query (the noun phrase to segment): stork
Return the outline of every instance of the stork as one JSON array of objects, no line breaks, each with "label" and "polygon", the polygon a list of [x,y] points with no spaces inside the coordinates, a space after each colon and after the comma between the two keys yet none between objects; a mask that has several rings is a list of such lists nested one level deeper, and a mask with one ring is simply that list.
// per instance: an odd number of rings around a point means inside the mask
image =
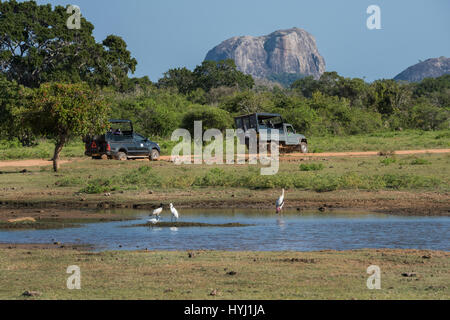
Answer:
[{"label": "stork", "polygon": [[284,205],[284,201],[285,191],[286,190],[282,189],[282,194],[278,199],[276,202],[276,213],[279,214],[280,214],[282,210]]},{"label": "stork", "polygon": [[163,204],[161,203],[159,207],[153,211],[151,216],[155,216],[159,218],[161,213],[162,213],[163,209]]},{"label": "stork", "polygon": [[152,227],[158,223],[159,223],[160,219],[159,215],[157,216],[156,217],[156,218],[149,219],[148,222],[152,224]]}]

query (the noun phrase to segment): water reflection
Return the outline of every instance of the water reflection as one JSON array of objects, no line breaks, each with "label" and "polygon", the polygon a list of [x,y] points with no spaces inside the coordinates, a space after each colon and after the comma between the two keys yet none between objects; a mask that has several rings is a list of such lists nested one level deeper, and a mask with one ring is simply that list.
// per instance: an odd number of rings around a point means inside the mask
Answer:
[{"label": "water reflection", "polygon": [[285,223],[282,217],[278,217],[277,220],[277,225],[279,226],[280,230],[284,230],[285,228]]}]

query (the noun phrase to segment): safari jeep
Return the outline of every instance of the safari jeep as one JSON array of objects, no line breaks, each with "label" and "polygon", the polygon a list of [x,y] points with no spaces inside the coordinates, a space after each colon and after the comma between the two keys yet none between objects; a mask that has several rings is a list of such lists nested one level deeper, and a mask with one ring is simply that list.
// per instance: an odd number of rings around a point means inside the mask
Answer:
[{"label": "safari jeep", "polygon": [[[236,129],[241,129],[245,132],[250,129],[255,129],[259,141],[260,132],[263,129],[267,130],[268,143],[270,143],[271,132],[277,131],[279,135],[280,152],[289,152],[298,151],[304,153],[308,153],[308,143],[305,136],[296,132],[292,125],[284,122],[280,114],[262,113],[256,113],[249,115],[241,116],[235,118]],[[245,143],[249,148],[249,138],[246,133]]]},{"label": "safari jeep", "polygon": [[152,161],[158,160],[160,155],[160,148],[158,144],[139,134],[134,132],[132,122],[129,120],[109,120],[110,124],[110,128],[107,133],[97,136],[88,136],[83,139],[85,143],[85,155],[90,156],[95,159],[111,159],[124,160],[136,158],[148,158]]}]

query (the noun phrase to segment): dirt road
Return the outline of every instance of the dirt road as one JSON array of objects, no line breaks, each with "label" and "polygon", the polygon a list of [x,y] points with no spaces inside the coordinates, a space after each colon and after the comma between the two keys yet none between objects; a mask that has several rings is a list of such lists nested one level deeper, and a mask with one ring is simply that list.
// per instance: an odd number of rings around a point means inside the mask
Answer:
[{"label": "dirt road", "polygon": [[[15,160],[9,161],[11,160],[5,161],[0,161],[0,167],[23,167],[44,166],[48,166],[52,165],[53,162],[51,160],[37,159],[31,159],[27,160]],[[68,163],[70,161],[66,160],[60,160],[60,164]]]},{"label": "dirt road", "polygon": [[[370,151],[366,152],[338,152],[318,153],[314,153],[306,154],[298,153],[282,154],[280,157],[281,160],[293,160],[305,158],[328,157],[359,157],[376,156],[381,155],[376,151]],[[0,161],[0,168],[5,167],[23,167],[44,166],[48,166],[52,165],[52,161],[43,159],[31,159],[29,160],[16,160]],[[450,149],[428,149],[424,150],[404,150],[396,151],[391,154],[400,155],[433,154],[450,153]],[[171,156],[161,156],[159,160],[166,161],[171,161]],[[61,164],[67,163],[73,161],[65,160],[61,160]]]},{"label": "dirt road", "polygon": [[[335,157],[358,157],[379,156],[381,152],[377,151],[369,151],[365,152],[338,152],[316,153],[307,153],[309,154],[296,153],[280,154],[280,160],[293,160],[305,158]],[[450,149],[427,149],[423,150],[404,150],[396,151],[389,154],[394,155],[404,155],[427,154],[433,154],[450,153]],[[161,156],[160,160],[167,161],[171,161],[171,156]],[[245,156],[248,157],[248,155]]]}]

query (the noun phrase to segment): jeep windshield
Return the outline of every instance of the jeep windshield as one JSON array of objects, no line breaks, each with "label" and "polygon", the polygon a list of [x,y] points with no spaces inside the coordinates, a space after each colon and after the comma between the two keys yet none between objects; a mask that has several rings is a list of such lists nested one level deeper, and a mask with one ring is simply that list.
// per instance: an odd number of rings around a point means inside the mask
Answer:
[{"label": "jeep windshield", "polygon": [[283,122],[281,117],[279,116],[273,117],[258,116],[259,125],[261,129],[278,128],[282,128]]},{"label": "jeep windshield", "polygon": [[130,121],[110,121],[110,127],[108,131],[108,133],[116,135],[130,135],[133,133],[133,129],[132,125]]}]

